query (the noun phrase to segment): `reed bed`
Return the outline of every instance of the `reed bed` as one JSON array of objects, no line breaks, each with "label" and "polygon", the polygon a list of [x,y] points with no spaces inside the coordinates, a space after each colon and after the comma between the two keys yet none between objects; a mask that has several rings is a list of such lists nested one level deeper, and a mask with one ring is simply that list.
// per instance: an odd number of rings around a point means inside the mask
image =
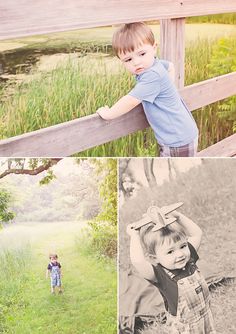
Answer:
[{"label": "reed bed", "polygon": [[[0,139],[8,138],[17,135],[92,114],[100,107],[106,105],[111,105],[130,90],[134,84],[134,80],[122,67],[118,60],[113,58],[108,54],[97,54],[73,57],[65,64],[61,64],[53,71],[45,73],[35,73],[29,81],[15,84],[14,93],[4,98],[0,107]],[[154,136],[151,131],[147,129],[114,141],[77,154],[81,156],[155,156],[159,153]],[[219,116],[222,101],[193,112],[200,131],[199,149],[202,149],[228,136],[233,133],[232,120],[228,120]],[[213,47],[218,41],[207,40],[197,40],[189,44],[186,53],[186,85],[213,77],[212,68],[208,68],[212,58]]]}]

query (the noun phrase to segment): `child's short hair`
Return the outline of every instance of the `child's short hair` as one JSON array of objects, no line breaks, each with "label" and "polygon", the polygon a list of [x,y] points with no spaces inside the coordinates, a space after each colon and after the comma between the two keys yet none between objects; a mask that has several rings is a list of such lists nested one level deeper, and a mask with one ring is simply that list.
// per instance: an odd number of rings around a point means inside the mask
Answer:
[{"label": "child's short hair", "polygon": [[122,25],[121,27],[116,30],[113,36],[112,45],[115,55],[119,57],[120,54],[133,51],[144,43],[154,45],[155,41],[154,35],[152,31],[145,23],[141,22],[134,22],[136,23],[131,23]]},{"label": "child's short hair", "polygon": [[156,249],[166,243],[170,244],[172,242],[178,242],[179,240],[186,239],[186,234],[182,227],[181,227],[179,223],[175,222],[162,228],[161,229],[156,231],[152,231],[152,230],[155,225],[151,223],[141,228],[140,237],[142,245],[147,256],[150,255],[156,255]]},{"label": "child's short hair", "polygon": [[51,258],[56,259],[58,258],[57,254],[49,254],[49,259],[53,259]]}]

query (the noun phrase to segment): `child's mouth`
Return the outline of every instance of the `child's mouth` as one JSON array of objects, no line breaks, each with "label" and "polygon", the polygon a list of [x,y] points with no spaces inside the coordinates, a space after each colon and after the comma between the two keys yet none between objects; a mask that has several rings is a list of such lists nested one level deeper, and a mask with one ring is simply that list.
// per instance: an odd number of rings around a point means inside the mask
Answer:
[{"label": "child's mouth", "polygon": [[143,71],[145,69],[141,68],[137,68],[135,72],[138,74],[139,73]]},{"label": "child's mouth", "polygon": [[185,262],[185,258],[182,259],[177,261],[176,260],[176,264],[179,264],[177,265],[182,264]]}]

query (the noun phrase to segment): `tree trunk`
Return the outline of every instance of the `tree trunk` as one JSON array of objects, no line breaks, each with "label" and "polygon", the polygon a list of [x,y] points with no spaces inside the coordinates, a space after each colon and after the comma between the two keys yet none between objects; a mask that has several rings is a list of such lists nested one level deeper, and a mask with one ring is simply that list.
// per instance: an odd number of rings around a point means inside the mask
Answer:
[{"label": "tree trunk", "polygon": [[156,177],[155,177],[153,169],[154,165],[154,159],[146,158],[142,160],[144,161],[143,162],[145,175],[147,179],[149,185],[151,189],[156,187],[157,186]]}]

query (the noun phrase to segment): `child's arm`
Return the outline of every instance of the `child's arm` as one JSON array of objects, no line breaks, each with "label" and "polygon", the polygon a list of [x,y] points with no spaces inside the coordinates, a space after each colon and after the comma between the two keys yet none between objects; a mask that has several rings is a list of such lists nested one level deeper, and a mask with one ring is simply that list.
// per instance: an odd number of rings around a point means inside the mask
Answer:
[{"label": "child's arm", "polygon": [[188,240],[193,246],[197,251],[199,247],[201,242],[202,236],[202,231],[198,225],[196,224],[190,219],[184,215],[179,212],[175,211],[171,213],[177,218],[178,218],[178,221],[180,224],[184,229],[189,237]]},{"label": "child's arm", "polygon": [[145,257],[143,251],[141,244],[140,239],[139,231],[134,229],[134,225],[130,223],[127,227],[127,232],[130,236],[130,255],[131,261],[134,266],[141,275],[145,278],[149,280],[155,281],[156,279],[151,263],[148,262]]},{"label": "child's arm", "polygon": [[50,271],[49,270],[48,268],[46,271],[46,279],[48,279]]},{"label": "child's arm", "polygon": [[107,106],[99,108],[96,112],[104,119],[107,120],[111,120],[120,116],[128,112],[141,103],[141,101],[129,95],[126,95],[120,99],[110,108]]}]

